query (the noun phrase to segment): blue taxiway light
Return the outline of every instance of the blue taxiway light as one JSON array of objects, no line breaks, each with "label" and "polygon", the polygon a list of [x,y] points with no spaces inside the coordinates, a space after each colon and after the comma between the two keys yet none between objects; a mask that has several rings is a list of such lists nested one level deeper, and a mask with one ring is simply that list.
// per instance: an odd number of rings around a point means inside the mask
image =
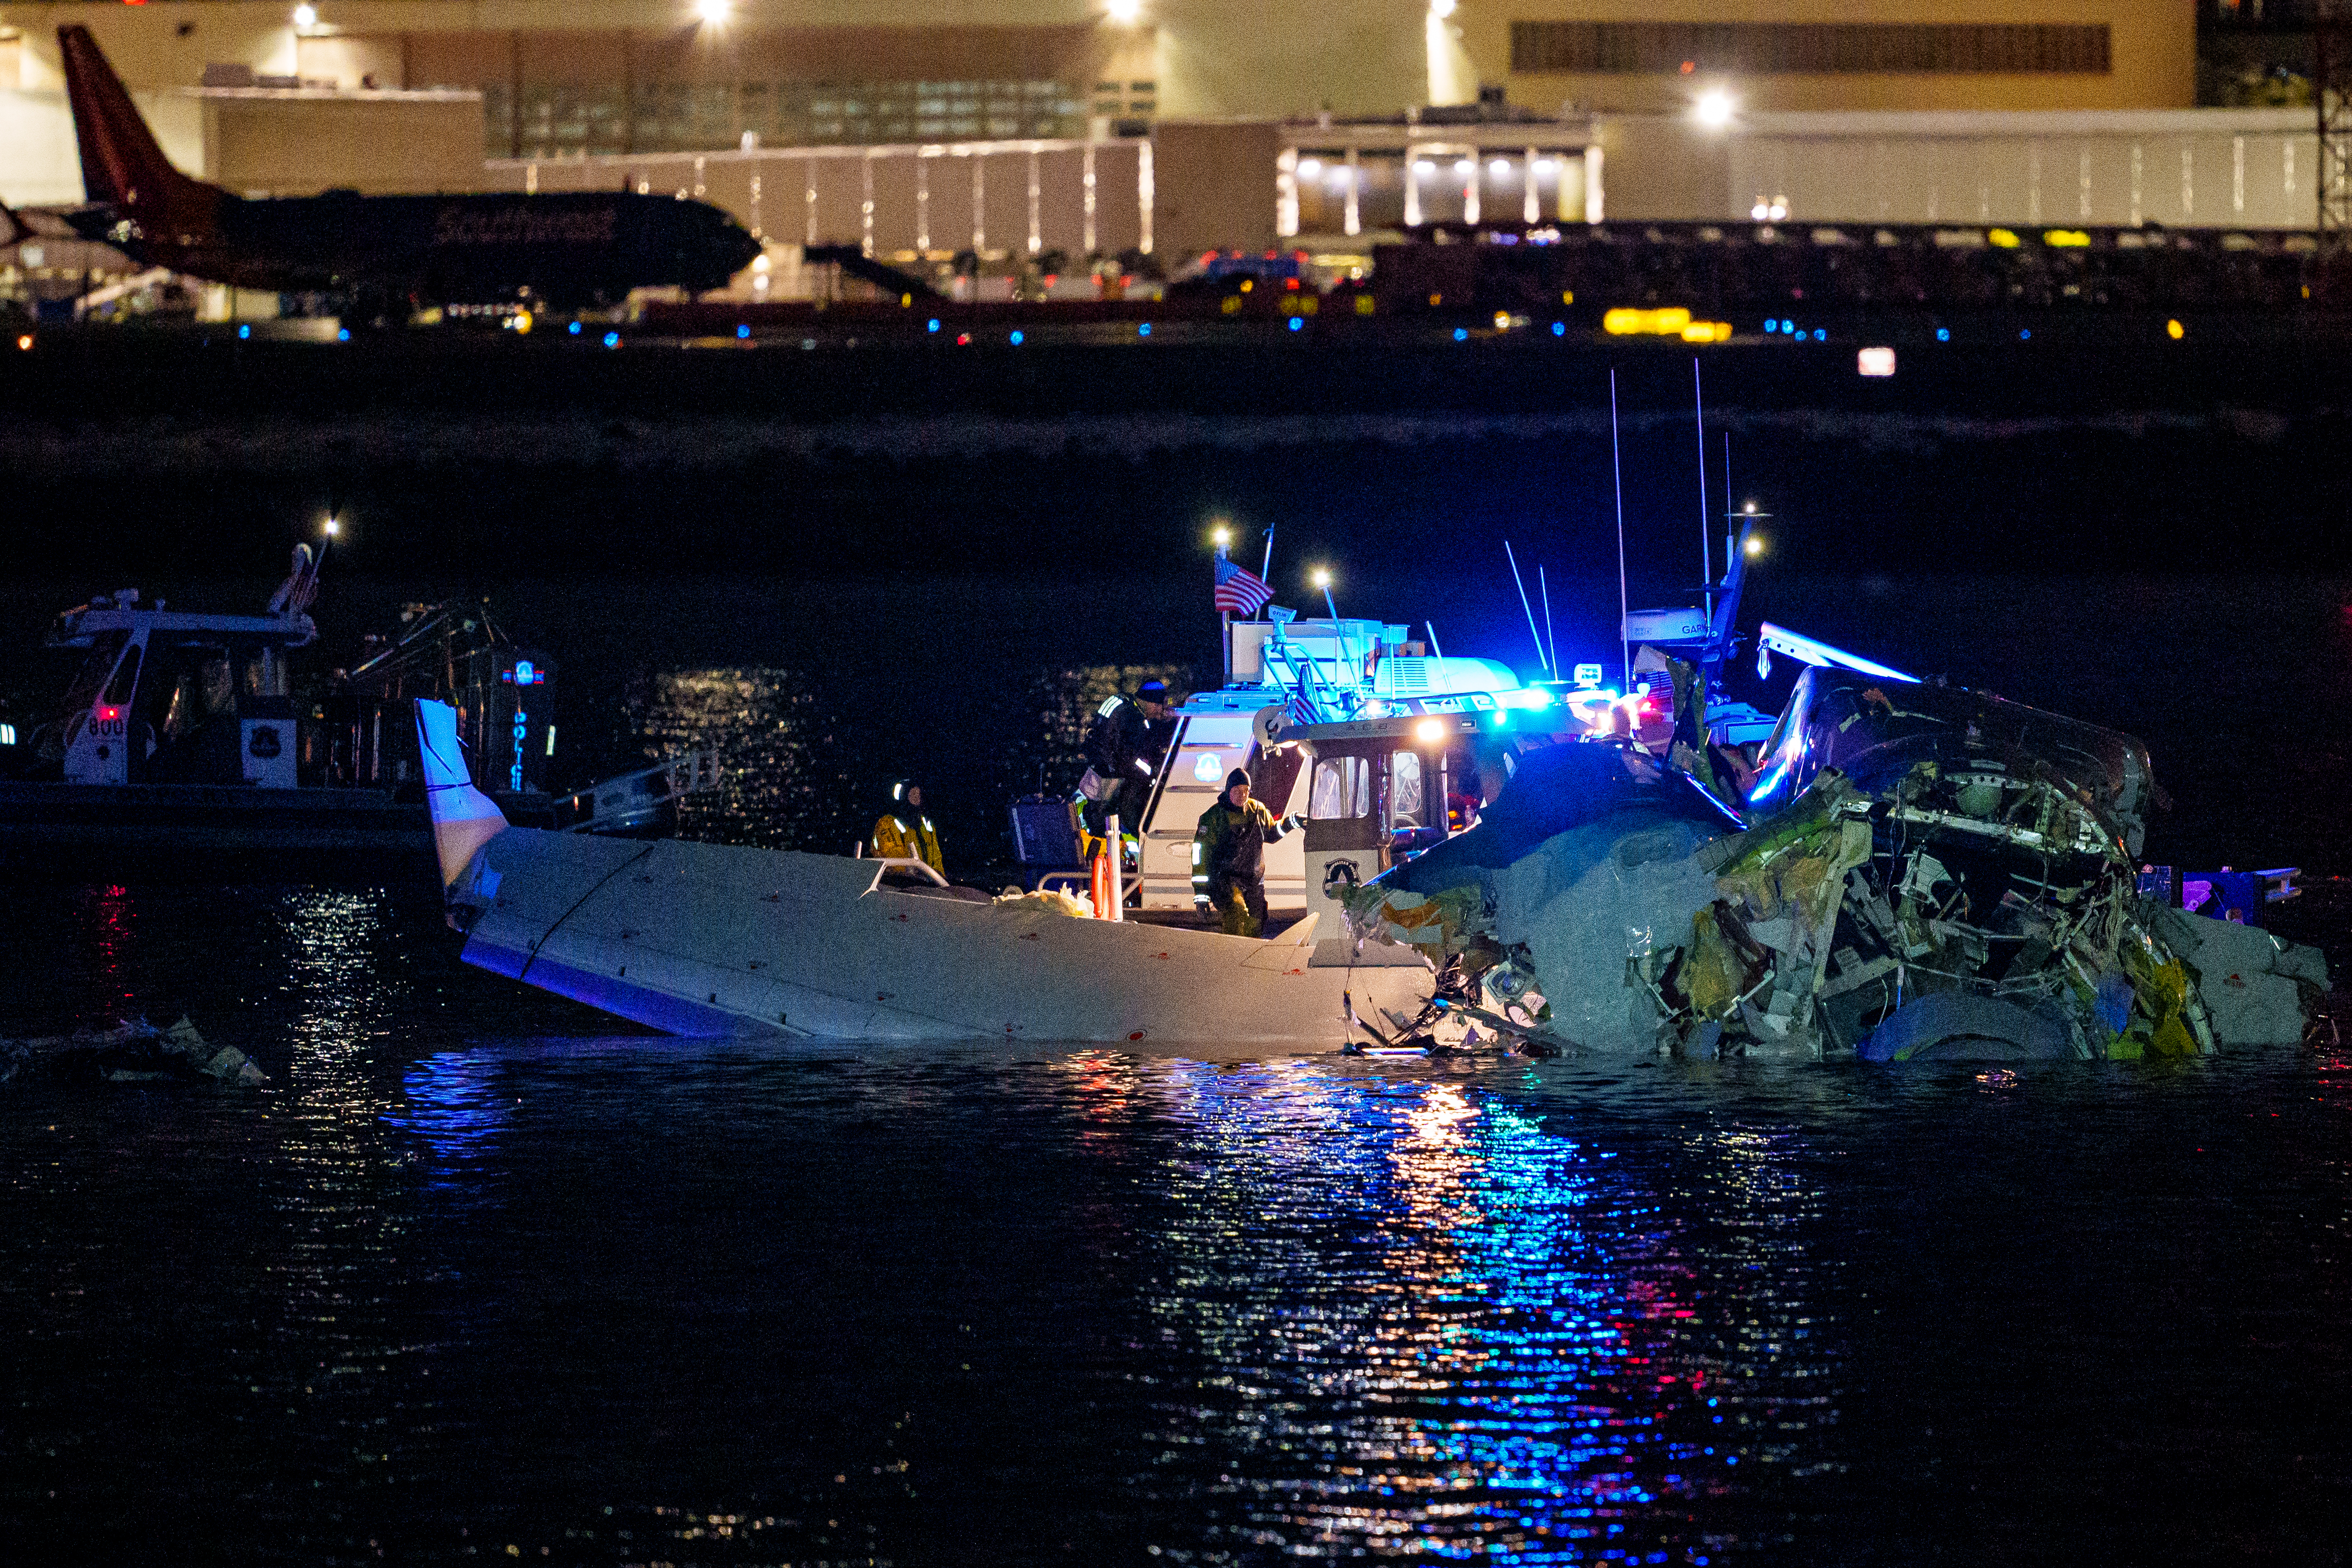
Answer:
[{"label": "blue taxiway light", "polygon": [[1138,330],[1139,336],[1147,337],[1150,335],[1152,329],[1151,324],[1147,321],[1139,324]]},{"label": "blue taxiway light", "polygon": [[1826,332],[1824,329],[1816,328],[1812,331],[1812,336],[1815,341],[1826,341]]},{"label": "blue taxiway light", "polygon": [[1564,323],[1558,321],[1551,323],[1551,332],[1556,337],[1564,336],[1565,329]]},{"label": "blue taxiway light", "polygon": [[572,335],[580,335],[583,329],[582,325],[579,321],[575,320],[569,324],[568,331]]},{"label": "blue taxiway light", "polygon": [[1778,319],[1767,319],[1763,324],[1763,330],[1769,334],[1777,333],[1780,324]]},{"label": "blue taxiway light", "polygon": [[1938,327],[1936,332],[1937,339],[1939,342],[1949,340],[1949,329]]},{"label": "blue taxiway light", "polygon": [[1013,345],[1020,345],[1024,340],[1024,332],[1018,329],[1013,329],[1010,335],[1010,342]]},{"label": "blue taxiway light", "polygon": [[2032,336],[2030,329],[2021,329],[2020,335],[2021,340],[2029,340]]},{"label": "blue taxiway light", "polygon": [[740,323],[736,330],[736,335],[739,340],[747,340],[751,335],[751,330],[748,325]]},{"label": "blue taxiway light", "polygon": [[940,329],[940,322],[938,318],[928,319],[927,329],[928,332],[936,333]]},{"label": "blue taxiway light", "polygon": [[250,325],[239,325],[237,331],[237,335],[240,340],[249,339],[250,334]]},{"label": "blue taxiway light", "polygon": [[339,341],[346,342],[350,340],[351,334],[349,329],[339,327],[337,337]]},{"label": "blue taxiway light", "polygon": [[1465,341],[1468,336],[1466,329],[1461,328],[1455,328],[1453,334],[1454,341]]},{"label": "blue taxiway light", "polygon": [[1288,323],[1288,329],[1294,332],[1303,329],[1304,322],[1303,317],[1292,317]]},{"label": "blue taxiway light", "polygon": [[608,331],[604,337],[603,340],[604,346],[609,349],[616,348],[620,342],[620,335],[615,331]]}]

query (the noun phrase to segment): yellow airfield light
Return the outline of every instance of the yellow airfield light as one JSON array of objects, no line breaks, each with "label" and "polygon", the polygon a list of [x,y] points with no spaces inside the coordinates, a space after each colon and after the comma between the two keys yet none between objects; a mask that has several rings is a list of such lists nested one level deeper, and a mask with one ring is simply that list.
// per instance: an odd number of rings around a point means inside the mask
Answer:
[{"label": "yellow airfield light", "polygon": [[1987,238],[1993,246],[2003,248],[2016,248],[2021,243],[2019,236],[2011,229],[1996,227],[1988,231]]},{"label": "yellow airfield light", "polygon": [[2182,323],[2178,319],[2169,319],[2166,324],[2166,331],[2170,340],[2180,340],[2185,335],[2185,329]]},{"label": "yellow airfield light", "polygon": [[1692,314],[1687,308],[1676,307],[1650,309],[1618,308],[1605,312],[1603,319],[1604,331],[1612,335],[1681,335],[1692,323]]},{"label": "yellow airfield light", "polygon": [[2046,246],[2058,248],[2074,248],[2087,247],[2092,241],[2086,231],[2079,230],[2052,229],[2044,233],[2043,239]]},{"label": "yellow airfield light", "polygon": [[1732,326],[1727,322],[1712,322],[1692,321],[1681,329],[1679,335],[1685,342],[1701,343],[1727,340],[1732,335]]}]

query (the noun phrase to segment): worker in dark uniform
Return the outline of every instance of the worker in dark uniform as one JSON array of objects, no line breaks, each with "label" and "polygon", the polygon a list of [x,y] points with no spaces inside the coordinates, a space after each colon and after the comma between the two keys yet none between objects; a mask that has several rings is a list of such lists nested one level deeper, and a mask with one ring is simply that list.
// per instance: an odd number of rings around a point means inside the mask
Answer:
[{"label": "worker in dark uniform", "polygon": [[943,860],[935,827],[922,810],[922,793],[919,785],[903,779],[893,784],[888,806],[875,823],[868,847],[876,857],[919,860],[945,877]]},{"label": "worker in dark uniform", "polygon": [[1252,798],[1248,773],[1237,768],[1227,775],[1224,795],[1200,817],[1193,846],[1193,887],[1196,907],[1217,912],[1224,934],[1255,937],[1262,934],[1267,913],[1264,872],[1264,848],[1281,840],[1297,823],[1295,816],[1277,822],[1266,806]]},{"label": "worker in dark uniform", "polygon": [[1101,834],[1110,815],[1119,817],[1123,836],[1139,833],[1153,783],[1176,727],[1164,682],[1157,679],[1145,680],[1132,696],[1118,695],[1104,703],[1089,727],[1085,746],[1092,782],[1085,814],[1089,831]]}]

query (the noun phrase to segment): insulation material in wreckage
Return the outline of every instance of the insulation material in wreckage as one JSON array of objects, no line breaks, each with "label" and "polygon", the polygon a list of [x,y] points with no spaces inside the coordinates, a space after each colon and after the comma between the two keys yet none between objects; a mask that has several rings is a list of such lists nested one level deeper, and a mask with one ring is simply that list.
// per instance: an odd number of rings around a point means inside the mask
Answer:
[{"label": "insulation material in wreckage", "polygon": [[1421,948],[1435,962],[1460,956],[1474,945],[1471,933],[1486,920],[1484,894],[1475,883],[1423,894],[1374,883],[1345,894],[1344,907],[1349,929],[1360,940],[1376,940]]},{"label": "insulation material in wreckage", "polygon": [[1784,811],[1722,846],[1717,900],[1694,918],[1689,946],[1661,980],[1673,1044],[1687,1050],[1855,1054],[1889,1061],[2189,1055],[2212,1050],[2213,1037],[2189,970],[2147,927],[2121,843],[2088,804],[2058,782],[2031,774],[1947,780],[1934,763],[1919,763],[1885,796],[1859,794],[1832,768]]}]

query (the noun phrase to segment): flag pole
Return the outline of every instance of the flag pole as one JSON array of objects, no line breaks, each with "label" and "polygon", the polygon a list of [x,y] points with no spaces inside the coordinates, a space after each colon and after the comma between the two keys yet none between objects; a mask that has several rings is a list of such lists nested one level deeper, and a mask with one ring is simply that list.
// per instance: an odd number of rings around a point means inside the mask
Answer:
[{"label": "flag pole", "polygon": [[[1230,632],[1230,613],[1220,601],[1219,607],[1221,652],[1223,656],[1223,685],[1232,685],[1233,673],[1232,646]],[[1215,544],[1216,560],[1221,563],[1227,559],[1228,547],[1221,538]],[[1213,578],[1218,575],[1213,566]]]}]

